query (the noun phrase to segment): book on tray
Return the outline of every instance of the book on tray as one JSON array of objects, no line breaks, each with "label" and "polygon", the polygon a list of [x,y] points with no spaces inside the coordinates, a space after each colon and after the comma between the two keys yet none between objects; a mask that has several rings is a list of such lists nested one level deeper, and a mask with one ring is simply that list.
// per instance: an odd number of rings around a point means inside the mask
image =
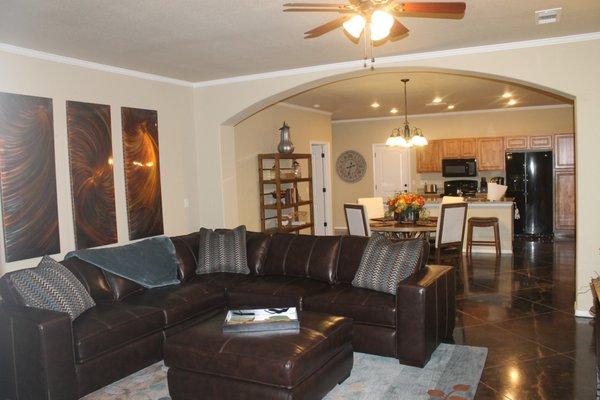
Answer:
[{"label": "book on tray", "polygon": [[250,309],[241,309],[229,310],[223,324],[223,333],[250,332],[273,331],[299,331],[299,323],[297,311],[294,306],[289,308]]}]

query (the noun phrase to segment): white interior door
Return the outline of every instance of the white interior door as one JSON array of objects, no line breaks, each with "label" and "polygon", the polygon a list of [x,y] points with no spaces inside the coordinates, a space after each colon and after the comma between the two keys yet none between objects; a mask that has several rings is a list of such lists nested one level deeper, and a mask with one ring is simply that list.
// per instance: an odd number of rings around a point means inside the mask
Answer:
[{"label": "white interior door", "polygon": [[312,166],[313,178],[313,195],[314,223],[315,225],[314,230],[316,235],[330,235],[333,233],[332,218],[332,203],[330,185],[330,149],[328,143],[311,143]]},{"label": "white interior door", "polygon": [[411,191],[410,156],[410,148],[392,147],[381,144],[374,144],[373,149],[374,181],[374,193],[375,197],[383,197],[384,199],[393,195],[398,192]]}]

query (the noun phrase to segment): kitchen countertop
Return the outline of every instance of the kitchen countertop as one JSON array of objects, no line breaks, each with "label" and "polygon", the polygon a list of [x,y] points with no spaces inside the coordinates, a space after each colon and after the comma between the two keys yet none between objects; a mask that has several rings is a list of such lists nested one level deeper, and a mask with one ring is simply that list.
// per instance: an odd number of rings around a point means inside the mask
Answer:
[{"label": "kitchen countertop", "polygon": [[[514,201],[510,200],[491,201],[483,200],[467,200],[468,205],[469,203],[469,208],[480,208],[507,207],[512,207]],[[441,203],[441,199],[437,201],[433,201],[427,200],[425,204],[425,208],[439,206]]]}]

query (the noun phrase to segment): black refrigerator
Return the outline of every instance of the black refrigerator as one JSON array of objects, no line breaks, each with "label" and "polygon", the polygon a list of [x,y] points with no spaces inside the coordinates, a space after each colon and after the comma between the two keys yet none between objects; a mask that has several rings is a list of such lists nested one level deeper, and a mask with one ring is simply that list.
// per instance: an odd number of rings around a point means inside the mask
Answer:
[{"label": "black refrigerator", "polygon": [[514,197],[520,219],[515,219],[514,230],[515,235],[527,235],[544,236],[553,234],[553,159],[551,151],[542,151],[538,152],[506,152],[506,163],[507,197]]}]

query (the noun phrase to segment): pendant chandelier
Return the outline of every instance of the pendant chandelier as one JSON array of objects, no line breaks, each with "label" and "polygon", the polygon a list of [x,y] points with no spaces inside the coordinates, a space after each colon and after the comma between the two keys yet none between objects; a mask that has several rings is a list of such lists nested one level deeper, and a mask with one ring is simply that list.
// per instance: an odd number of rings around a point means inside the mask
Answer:
[{"label": "pendant chandelier", "polygon": [[386,145],[391,146],[399,146],[408,148],[414,146],[422,147],[428,144],[427,140],[423,135],[421,129],[414,127],[412,129],[408,121],[407,100],[407,82],[410,80],[405,78],[401,80],[403,82],[404,86],[405,119],[403,128],[395,128],[386,141]]}]

